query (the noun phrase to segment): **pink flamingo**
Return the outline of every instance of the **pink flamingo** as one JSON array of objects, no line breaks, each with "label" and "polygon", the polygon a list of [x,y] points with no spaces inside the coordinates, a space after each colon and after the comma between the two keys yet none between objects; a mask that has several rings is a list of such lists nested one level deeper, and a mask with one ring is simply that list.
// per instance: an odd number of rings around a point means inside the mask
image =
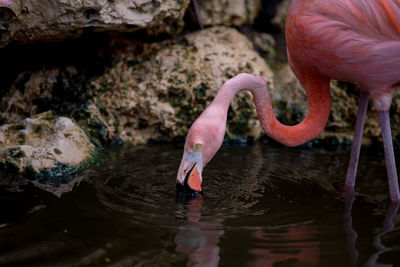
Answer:
[{"label": "pink flamingo", "polygon": [[275,118],[266,83],[262,78],[249,74],[240,74],[226,82],[218,92],[215,98],[192,125],[188,133],[180,166],[177,177],[177,189],[189,194],[201,191],[202,170],[221,146],[225,132],[228,107],[235,94],[243,90],[248,90],[253,94],[257,112],[264,131],[270,137],[287,146],[298,146],[318,136],[323,130],[329,117],[331,106],[330,79],[360,83],[362,88],[355,132],[346,181],[346,186],[353,189],[355,180],[362,134],[369,95],[378,111],[382,132],[391,201],[399,201],[400,197],[390,128],[389,113],[393,92],[400,83],[400,0],[323,0],[292,0],[286,20],[286,36],[288,60],[293,71],[303,86],[307,95],[309,104],[308,113],[302,122],[293,126],[285,126]]}]

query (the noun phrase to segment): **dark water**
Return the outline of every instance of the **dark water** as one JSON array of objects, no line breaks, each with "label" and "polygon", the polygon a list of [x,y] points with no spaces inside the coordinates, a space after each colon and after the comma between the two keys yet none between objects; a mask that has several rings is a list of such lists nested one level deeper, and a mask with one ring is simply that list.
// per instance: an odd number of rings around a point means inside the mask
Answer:
[{"label": "dark water", "polygon": [[[86,171],[68,183],[61,183],[58,187],[26,181],[22,178],[3,174],[0,189],[0,265],[25,266],[74,266],[97,265],[124,266],[348,266],[356,265],[375,266],[395,266],[400,263],[400,216],[397,212],[397,206],[388,202],[388,191],[383,157],[380,150],[363,149],[361,159],[355,196],[342,192],[350,148],[333,149],[311,148],[286,148],[276,145],[255,144],[248,146],[225,146],[204,170],[203,196],[193,199],[178,198],[175,193],[175,178],[182,151],[178,148],[170,146],[142,147],[110,153],[104,158],[103,163]],[[59,183],[59,179],[47,179],[47,183]]]}]

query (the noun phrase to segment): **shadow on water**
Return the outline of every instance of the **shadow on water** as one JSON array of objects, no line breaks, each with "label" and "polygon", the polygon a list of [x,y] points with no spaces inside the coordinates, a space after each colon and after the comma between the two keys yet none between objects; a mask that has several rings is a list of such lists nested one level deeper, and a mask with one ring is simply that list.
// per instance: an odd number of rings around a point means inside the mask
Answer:
[{"label": "shadow on water", "polygon": [[177,196],[175,190],[175,178],[182,151],[178,148],[170,146],[140,147],[115,152],[111,151],[101,164],[86,171],[71,181],[65,181],[57,186],[27,181],[17,176],[2,174],[0,188],[0,265],[63,266],[93,265],[130,266],[333,266],[394,266],[400,263],[399,222],[398,206],[389,202],[383,154],[366,148],[361,155],[356,194],[346,193],[342,190],[346,171],[349,148],[328,149],[324,148],[286,148],[278,145],[257,143],[250,146],[224,146],[204,171],[203,195],[190,199]]}]

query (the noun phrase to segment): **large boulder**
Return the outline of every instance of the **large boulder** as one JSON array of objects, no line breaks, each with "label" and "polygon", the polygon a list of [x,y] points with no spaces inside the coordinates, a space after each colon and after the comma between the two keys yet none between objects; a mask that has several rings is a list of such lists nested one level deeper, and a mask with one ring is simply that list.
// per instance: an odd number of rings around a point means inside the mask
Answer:
[{"label": "large boulder", "polygon": [[35,174],[42,174],[46,172],[54,175],[77,170],[84,161],[90,159],[94,154],[94,146],[82,129],[77,126],[71,119],[64,117],[54,117],[51,112],[39,114],[31,118],[27,118],[17,123],[5,124],[0,127],[0,162],[2,167],[10,168],[19,172],[29,172]]},{"label": "large boulder", "polygon": [[[87,124],[92,129],[101,129],[105,139],[109,139],[116,135],[124,141],[135,143],[145,143],[152,139],[158,139],[171,140],[175,137],[185,136],[191,124],[212,100],[223,83],[230,78],[242,72],[254,73],[265,79],[273,89],[273,74],[266,63],[254,50],[247,38],[234,29],[225,27],[215,27],[191,33],[178,42],[169,42],[149,44],[144,44],[139,50],[144,52],[139,56],[135,53],[138,49],[133,47],[122,55],[120,62],[99,78],[91,83],[95,88],[92,92],[93,98],[87,106],[85,114],[90,114]],[[233,100],[231,107],[229,111],[227,132],[230,137],[237,135],[258,137],[262,131],[256,115],[251,95],[247,92],[243,92]]]},{"label": "large boulder", "polygon": [[70,0],[43,0],[39,1],[29,0],[24,1],[8,0],[4,2],[0,2],[0,48],[13,41],[21,43],[26,43],[34,41],[51,41],[77,37],[84,33],[95,31],[105,31],[109,30],[126,32],[144,29],[148,29],[150,33],[155,34],[162,32],[166,32],[174,34],[180,31],[183,25],[183,16],[190,0],[97,0],[82,1]]}]

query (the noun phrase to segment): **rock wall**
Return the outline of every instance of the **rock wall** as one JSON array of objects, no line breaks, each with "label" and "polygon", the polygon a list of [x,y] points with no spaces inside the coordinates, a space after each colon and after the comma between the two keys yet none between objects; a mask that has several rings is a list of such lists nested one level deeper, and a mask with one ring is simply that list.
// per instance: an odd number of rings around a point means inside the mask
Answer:
[{"label": "rock wall", "polygon": [[63,40],[67,38],[75,38],[85,33],[93,31],[111,31],[126,32],[147,29],[148,32],[154,35],[164,32],[175,34],[179,33],[183,26],[183,16],[190,0],[93,0],[85,1],[63,0],[43,0],[39,1],[31,0],[18,1],[14,0],[9,0],[5,2],[0,2],[0,48],[11,42],[25,43],[37,41],[48,41]]},{"label": "rock wall", "polygon": [[[115,53],[115,63],[106,70],[103,74],[81,88],[90,88],[81,102],[70,103],[69,115],[75,118],[80,125],[86,129],[94,141],[100,145],[123,142],[138,144],[146,143],[150,140],[164,140],[169,141],[179,137],[184,137],[192,122],[212,100],[218,90],[227,79],[242,72],[254,73],[265,78],[273,90],[273,73],[265,62],[254,50],[247,38],[234,29],[225,27],[215,27],[185,35],[182,39],[157,43],[144,43],[122,39],[112,45],[125,48]],[[3,121],[8,122],[19,121],[43,111],[45,107],[52,108],[47,102],[55,102],[57,98],[64,98],[60,92],[60,85],[68,89],[79,74],[75,66],[69,65],[64,68],[56,67],[21,73],[1,102],[0,107]],[[256,115],[250,94],[243,92],[233,102],[229,114],[228,136],[232,138],[236,136],[248,136],[259,137],[262,131]],[[59,114],[62,110],[54,110]],[[66,94],[72,93],[66,89]]]}]

